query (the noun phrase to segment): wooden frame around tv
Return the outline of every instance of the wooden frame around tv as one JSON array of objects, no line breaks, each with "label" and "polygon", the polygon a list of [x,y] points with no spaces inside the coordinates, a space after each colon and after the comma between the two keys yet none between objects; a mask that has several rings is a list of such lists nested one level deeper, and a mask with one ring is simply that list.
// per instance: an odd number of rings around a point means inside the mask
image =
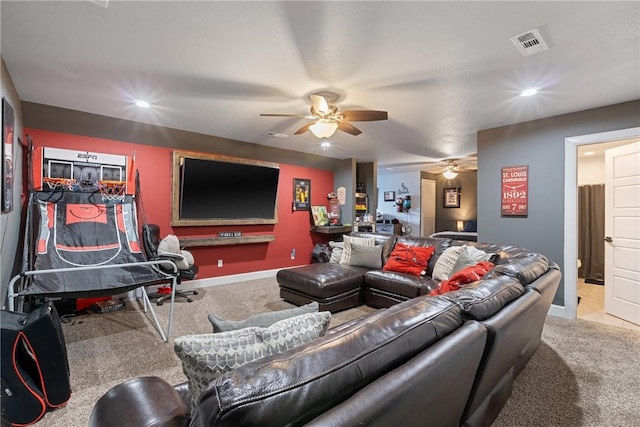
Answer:
[{"label": "wooden frame around tv", "polygon": [[182,219],[180,216],[180,170],[185,158],[209,160],[224,162],[238,163],[259,166],[270,167],[279,169],[279,164],[271,162],[232,157],[230,156],[174,150],[172,164],[172,184],[171,207],[171,226],[204,226],[227,225],[251,225],[274,224],[278,223],[277,208],[277,200],[279,189],[276,194],[276,202],[274,205],[274,212],[273,219],[263,218],[220,219]]}]

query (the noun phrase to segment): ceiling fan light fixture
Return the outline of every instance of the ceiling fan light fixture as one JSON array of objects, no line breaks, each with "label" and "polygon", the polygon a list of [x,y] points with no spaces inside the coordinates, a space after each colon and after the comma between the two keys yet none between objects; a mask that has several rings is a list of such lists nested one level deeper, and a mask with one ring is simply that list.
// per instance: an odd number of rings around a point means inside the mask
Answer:
[{"label": "ceiling fan light fixture", "polygon": [[331,142],[328,139],[324,138],[323,138],[321,143],[321,147],[324,148],[329,148],[331,146]]},{"label": "ceiling fan light fixture", "polygon": [[454,178],[459,174],[450,168],[447,168],[443,173],[443,175],[445,178],[449,180]]},{"label": "ceiling fan light fixture", "polygon": [[317,138],[324,139],[331,137],[334,134],[338,127],[338,123],[335,121],[326,121],[318,120],[308,128]]}]

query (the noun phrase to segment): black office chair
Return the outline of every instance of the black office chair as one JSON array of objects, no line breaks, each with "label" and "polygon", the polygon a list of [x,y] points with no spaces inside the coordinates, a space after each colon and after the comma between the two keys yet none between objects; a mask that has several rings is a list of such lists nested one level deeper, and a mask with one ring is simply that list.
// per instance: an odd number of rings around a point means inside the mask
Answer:
[{"label": "black office chair", "polygon": [[[148,259],[150,260],[167,259],[172,259],[169,257],[165,257],[158,255],[158,248],[161,241],[159,225],[154,224],[145,224],[142,228],[142,232],[143,246]],[[192,280],[197,277],[199,270],[198,266],[194,264],[187,269],[179,269],[179,274],[177,280],[178,287],[182,280]],[[175,297],[186,298],[188,303],[194,300],[188,295],[198,295],[198,290],[180,290],[176,289]],[[159,307],[164,301],[171,298],[171,293],[158,293],[149,295],[150,298],[157,298],[156,303]]]}]

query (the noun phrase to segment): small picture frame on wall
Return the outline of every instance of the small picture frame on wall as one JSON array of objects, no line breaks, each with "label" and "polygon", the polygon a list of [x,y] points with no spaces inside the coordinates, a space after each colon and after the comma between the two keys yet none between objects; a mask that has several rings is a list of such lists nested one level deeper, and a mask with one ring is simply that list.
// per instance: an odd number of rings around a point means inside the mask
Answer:
[{"label": "small picture frame on wall", "polygon": [[327,212],[326,206],[312,206],[311,211],[313,222],[315,227],[329,225],[328,210]]},{"label": "small picture frame on wall", "polygon": [[303,210],[310,211],[310,191],[311,184],[309,179],[293,178],[293,211]]},{"label": "small picture frame on wall", "polygon": [[395,191],[385,191],[384,194],[384,201],[387,202],[391,201],[391,202],[395,201]]},{"label": "small picture frame on wall", "polygon": [[458,188],[443,188],[443,208],[460,208],[460,196]]}]

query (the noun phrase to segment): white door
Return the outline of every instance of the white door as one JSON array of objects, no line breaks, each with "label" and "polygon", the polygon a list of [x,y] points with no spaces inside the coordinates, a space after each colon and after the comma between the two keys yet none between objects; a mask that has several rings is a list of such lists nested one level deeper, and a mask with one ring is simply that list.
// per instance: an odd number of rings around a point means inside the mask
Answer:
[{"label": "white door", "polygon": [[421,221],[421,237],[427,237],[435,232],[436,195],[436,182],[433,180],[425,179],[421,179],[421,212],[422,216]]},{"label": "white door", "polygon": [[640,326],[640,140],[633,143],[605,151],[605,294],[605,312]]}]

